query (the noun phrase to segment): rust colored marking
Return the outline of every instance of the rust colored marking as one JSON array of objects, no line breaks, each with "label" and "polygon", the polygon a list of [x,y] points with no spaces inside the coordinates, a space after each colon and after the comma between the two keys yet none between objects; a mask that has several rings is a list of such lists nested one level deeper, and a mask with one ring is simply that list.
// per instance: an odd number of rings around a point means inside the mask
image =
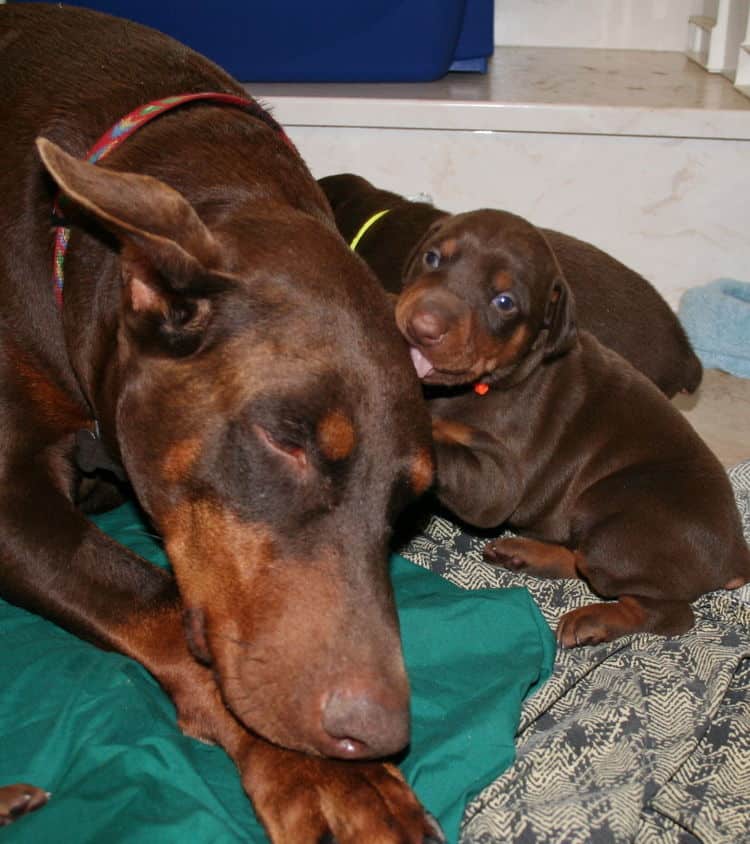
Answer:
[{"label": "rust colored marking", "polygon": [[448,238],[440,244],[440,252],[443,257],[449,259],[455,256],[458,251],[459,246],[457,238]]},{"label": "rust colored marking", "polygon": [[436,443],[451,444],[456,444],[464,446],[471,446],[473,439],[473,429],[468,425],[438,417],[433,417],[432,422],[432,433],[433,439]]},{"label": "rust colored marking", "polygon": [[25,388],[25,395],[40,412],[45,422],[51,426],[68,430],[74,430],[85,426],[92,421],[83,410],[71,397],[52,381],[50,377],[37,366],[23,350],[14,348],[14,360],[16,371]]},{"label": "rust colored marking", "polygon": [[527,324],[521,323],[508,339],[500,341],[488,334],[482,333],[477,343],[479,355],[487,361],[486,370],[491,371],[508,365],[515,362],[521,358],[529,338],[529,329]]},{"label": "rust colored marking", "polygon": [[432,485],[434,478],[434,462],[429,449],[424,448],[420,450],[412,461],[410,468],[410,481],[412,488],[417,495],[421,495]]},{"label": "rust colored marking", "polygon": [[334,409],[326,414],[319,422],[317,426],[317,440],[321,451],[326,458],[336,461],[344,459],[350,455],[356,442],[356,435],[352,421],[341,409]]},{"label": "rust colored marking", "polygon": [[511,289],[513,285],[513,280],[511,275],[506,269],[495,274],[493,282],[494,289],[499,292],[504,292]]},{"label": "rust colored marking", "polygon": [[190,437],[177,442],[168,449],[162,461],[161,472],[164,479],[169,482],[178,482],[186,477],[197,460],[200,453],[202,443],[198,437]]},{"label": "rust colored marking", "polygon": [[732,578],[724,585],[724,589],[733,590],[742,587],[747,582],[746,578],[741,576],[737,576]]}]

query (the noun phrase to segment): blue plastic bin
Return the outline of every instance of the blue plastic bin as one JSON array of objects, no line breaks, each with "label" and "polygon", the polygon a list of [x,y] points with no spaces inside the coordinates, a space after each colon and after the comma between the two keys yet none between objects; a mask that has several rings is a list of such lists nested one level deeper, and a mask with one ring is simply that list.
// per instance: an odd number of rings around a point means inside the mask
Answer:
[{"label": "blue plastic bin", "polygon": [[484,71],[493,49],[493,0],[301,0],[259,0],[255,2],[223,0],[208,2],[165,0],[68,0],[72,5],[85,6],[144,23],[170,35],[206,55],[243,82],[368,81],[427,81],[439,78],[450,70]]}]

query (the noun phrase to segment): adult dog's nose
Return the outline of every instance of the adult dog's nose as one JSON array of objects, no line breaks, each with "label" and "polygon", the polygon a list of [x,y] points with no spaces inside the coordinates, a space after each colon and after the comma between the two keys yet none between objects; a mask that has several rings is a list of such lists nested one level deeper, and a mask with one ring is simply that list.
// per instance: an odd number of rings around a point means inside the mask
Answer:
[{"label": "adult dog's nose", "polygon": [[322,714],[322,726],[331,743],[330,755],[345,758],[364,758],[388,756],[398,752],[408,743],[410,730],[408,700],[408,695],[392,694],[378,697],[376,693],[354,686],[347,686],[333,691],[325,701]]}]

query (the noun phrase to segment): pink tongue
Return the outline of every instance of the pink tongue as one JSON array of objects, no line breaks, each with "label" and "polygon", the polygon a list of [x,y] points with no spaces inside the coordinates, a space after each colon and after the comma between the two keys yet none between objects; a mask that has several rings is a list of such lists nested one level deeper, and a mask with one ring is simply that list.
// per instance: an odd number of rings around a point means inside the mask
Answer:
[{"label": "pink tongue", "polygon": [[418,348],[411,346],[410,351],[412,361],[419,378],[422,379],[433,372],[434,368],[430,361],[424,356]]}]

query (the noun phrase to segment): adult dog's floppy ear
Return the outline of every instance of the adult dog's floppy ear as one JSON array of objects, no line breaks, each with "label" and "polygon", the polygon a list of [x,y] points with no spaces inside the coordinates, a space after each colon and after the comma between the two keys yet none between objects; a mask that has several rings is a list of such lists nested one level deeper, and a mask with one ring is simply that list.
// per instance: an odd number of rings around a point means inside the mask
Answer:
[{"label": "adult dog's floppy ear", "polygon": [[170,354],[184,354],[196,349],[210,317],[211,269],[218,268],[220,253],[219,246],[190,203],[178,192],[157,179],[141,174],[119,172],[75,158],[47,139],[38,138],[37,145],[43,163],[64,193],[119,241],[124,304],[128,326],[143,339],[148,339],[152,346]]},{"label": "adult dog's floppy ear", "polygon": [[548,332],[545,348],[544,358],[552,358],[563,354],[571,349],[577,341],[577,332],[574,297],[568,284],[560,272],[555,280],[545,307],[544,326]]}]

